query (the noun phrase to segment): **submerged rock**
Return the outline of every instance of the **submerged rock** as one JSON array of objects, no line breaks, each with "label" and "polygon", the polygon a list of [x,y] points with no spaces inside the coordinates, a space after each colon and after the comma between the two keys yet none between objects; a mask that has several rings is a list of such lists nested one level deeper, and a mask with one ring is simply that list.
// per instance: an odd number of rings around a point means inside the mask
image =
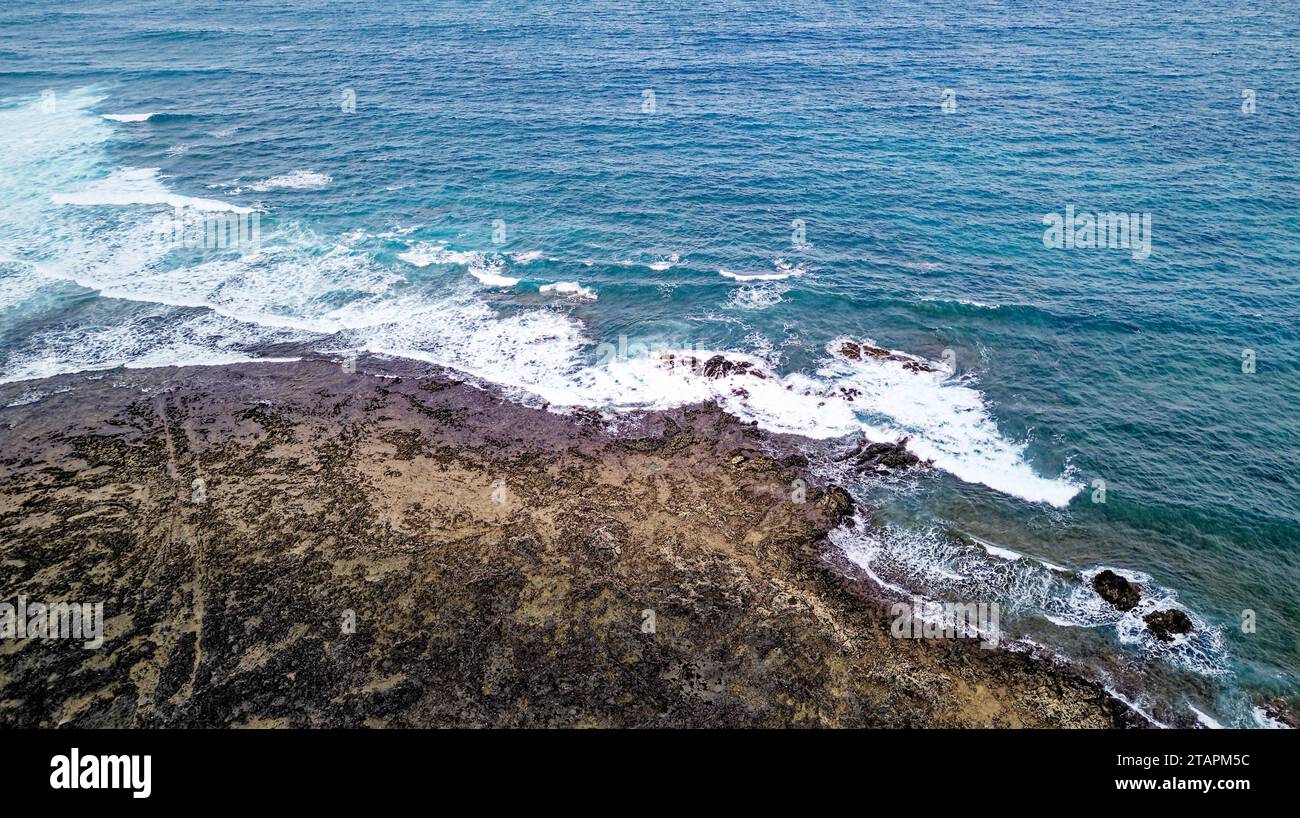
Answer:
[{"label": "submerged rock", "polygon": [[1192,622],[1185,612],[1171,609],[1153,612],[1143,617],[1149,632],[1156,638],[1166,642],[1172,641],[1174,635],[1189,633],[1193,630]]},{"label": "submerged rock", "polygon": [[1129,581],[1108,569],[1102,571],[1093,578],[1092,584],[1095,591],[1106,601],[1116,608],[1122,611],[1127,611],[1136,607],[1141,597],[1141,586]]}]

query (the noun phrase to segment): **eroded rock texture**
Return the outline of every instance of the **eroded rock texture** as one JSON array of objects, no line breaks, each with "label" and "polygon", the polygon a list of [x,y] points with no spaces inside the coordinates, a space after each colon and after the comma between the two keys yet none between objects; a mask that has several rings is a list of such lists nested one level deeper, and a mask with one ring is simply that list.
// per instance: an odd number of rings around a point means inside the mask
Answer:
[{"label": "eroded rock texture", "polygon": [[[770,437],[710,406],[608,422],[593,413],[567,415],[521,406],[438,373],[367,361],[371,373],[347,374],[328,361],[115,372],[0,387],[0,414],[0,597],[104,602],[105,642],[97,651],[66,640],[0,641],[0,725],[596,726],[1111,726],[1128,723],[1127,713],[1093,684],[1022,654],[981,650],[972,642],[894,640],[874,591],[830,552],[824,535],[853,510],[847,493],[811,481],[793,441]],[[807,480],[806,499],[793,490],[796,479]]]}]

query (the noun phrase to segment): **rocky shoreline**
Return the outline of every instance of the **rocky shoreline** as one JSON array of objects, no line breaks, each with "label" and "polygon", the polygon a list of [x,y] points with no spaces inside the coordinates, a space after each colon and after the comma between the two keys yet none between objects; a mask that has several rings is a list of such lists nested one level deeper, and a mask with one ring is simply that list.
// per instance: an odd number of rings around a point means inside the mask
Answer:
[{"label": "rocky shoreline", "polygon": [[[15,727],[201,726],[1138,727],[1135,716],[1096,683],[1023,652],[981,649],[975,640],[911,640],[891,637],[885,596],[829,545],[826,534],[853,512],[848,494],[807,474],[803,440],[764,433],[710,404],[612,419],[523,405],[436,368],[364,357],[353,373],[327,360],[105,372],[0,387],[0,600],[103,601],[104,641],[96,651],[69,640],[0,640],[0,725]],[[863,469],[915,464],[888,445],[852,453]]]}]

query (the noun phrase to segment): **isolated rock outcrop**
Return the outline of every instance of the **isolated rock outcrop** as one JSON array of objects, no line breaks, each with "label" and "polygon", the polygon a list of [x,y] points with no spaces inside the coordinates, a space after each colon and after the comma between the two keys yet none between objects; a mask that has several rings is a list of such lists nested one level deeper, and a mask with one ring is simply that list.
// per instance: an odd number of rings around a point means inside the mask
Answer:
[{"label": "isolated rock outcrop", "polygon": [[839,354],[850,360],[859,361],[868,358],[877,358],[899,362],[908,370],[916,372],[934,372],[938,370],[926,361],[916,357],[892,352],[886,349],[868,344],[851,341],[843,341],[839,349]]},{"label": "isolated rock outcrop", "polygon": [[1193,630],[1193,624],[1187,614],[1175,609],[1157,611],[1147,614],[1144,618],[1148,631],[1156,638],[1166,642],[1173,641],[1173,636],[1189,633]]},{"label": "isolated rock outcrop", "polygon": [[885,473],[930,465],[930,461],[923,461],[907,448],[909,438],[903,437],[893,443],[883,442],[872,442],[863,436],[857,443],[852,450],[835,458],[839,462],[848,462],[858,473]]},{"label": "isolated rock outcrop", "polygon": [[1112,571],[1108,569],[1100,572],[1092,579],[1092,585],[1095,591],[1107,602],[1119,610],[1126,611],[1133,609],[1138,605],[1141,597],[1141,586],[1131,582]]},{"label": "isolated rock outcrop", "polygon": [[735,374],[750,374],[760,377],[764,377],[761,372],[753,368],[753,364],[745,361],[732,361],[719,354],[711,357],[703,363],[702,372],[706,377],[714,379],[725,377]]}]

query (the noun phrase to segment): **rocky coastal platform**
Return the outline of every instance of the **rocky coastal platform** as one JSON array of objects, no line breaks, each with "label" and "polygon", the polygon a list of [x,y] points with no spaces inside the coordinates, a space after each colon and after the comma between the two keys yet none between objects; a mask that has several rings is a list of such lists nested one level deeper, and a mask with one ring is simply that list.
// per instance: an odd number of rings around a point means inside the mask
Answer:
[{"label": "rocky coastal platform", "polygon": [[1134,725],[1132,714],[1093,682],[1023,652],[981,649],[976,641],[893,639],[882,592],[833,551],[826,534],[852,511],[848,495],[808,474],[804,441],[765,433],[711,405],[613,418],[527,406],[435,368],[363,358],[354,373],[329,360],[116,371],[0,386],[0,600],[103,602],[104,644],[93,651],[72,640],[0,640],[0,726],[167,726],[1113,727]]}]

